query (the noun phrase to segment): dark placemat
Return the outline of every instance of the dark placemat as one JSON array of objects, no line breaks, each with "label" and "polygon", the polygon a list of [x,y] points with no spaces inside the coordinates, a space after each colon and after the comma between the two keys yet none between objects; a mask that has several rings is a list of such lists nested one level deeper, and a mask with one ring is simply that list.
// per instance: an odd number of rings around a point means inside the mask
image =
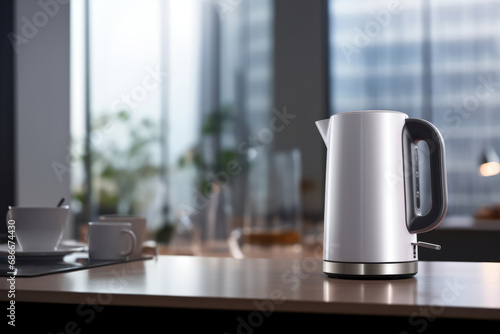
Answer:
[{"label": "dark placemat", "polygon": [[8,277],[12,276],[21,277],[32,277],[71,271],[91,268],[121,263],[151,259],[154,257],[152,256],[145,256],[136,259],[113,261],[92,261],[88,259],[88,253],[84,252],[80,253],[75,253],[67,255],[63,258],[59,259],[45,260],[43,258],[39,259],[24,259],[16,261],[14,274],[8,262],[7,255],[4,254],[0,255],[0,277]]}]

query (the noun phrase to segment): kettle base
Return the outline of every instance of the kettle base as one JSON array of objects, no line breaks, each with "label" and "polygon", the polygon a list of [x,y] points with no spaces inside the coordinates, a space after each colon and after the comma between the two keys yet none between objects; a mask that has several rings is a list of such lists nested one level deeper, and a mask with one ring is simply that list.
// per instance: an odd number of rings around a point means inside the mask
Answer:
[{"label": "kettle base", "polygon": [[376,263],[361,263],[339,262],[328,261],[324,260],[323,263],[323,271],[328,277],[346,279],[383,279],[381,280],[390,279],[400,279],[413,277],[418,272],[418,261],[404,262]]},{"label": "kettle base", "polygon": [[405,279],[413,277],[415,273],[411,274],[391,275],[352,275],[336,274],[324,273],[330,278],[342,279],[357,280],[388,280]]}]

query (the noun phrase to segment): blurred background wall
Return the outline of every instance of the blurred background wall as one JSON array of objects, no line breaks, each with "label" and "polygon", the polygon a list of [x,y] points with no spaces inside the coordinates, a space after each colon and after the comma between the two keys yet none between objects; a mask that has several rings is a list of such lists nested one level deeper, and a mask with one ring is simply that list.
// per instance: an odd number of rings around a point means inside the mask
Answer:
[{"label": "blurred background wall", "polygon": [[69,236],[78,238],[87,222],[109,213],[134,214],[147,216],[151,237],[167,243],[175,226],[188,219],[202,227],[202,238],[214,229],[221,238],[258,216],[283,219],[299,217],[305,232],[321,229],[326,149],[313,123],[341,111],[367,109],[393,109],[434,122],[443,134],[447,147],[450,208],[447,215],[494,217],[500,201],[500,179],[495,173],[481,174],[483,162],[491,161],[489,172],[498,167],[499,134],[498,20],[500,7],[496,1],[402,1],[210,0],[71,0],[20,0],[2,2],[2,30],[8,38],[3,40],[1,55],[3,71],[1,96],[6,112],[2,112],[2,152],[11,159],[1,167],[6,177],[1,205],[55,205],[62,196],[72,208],[74,225],[68,231]]}]

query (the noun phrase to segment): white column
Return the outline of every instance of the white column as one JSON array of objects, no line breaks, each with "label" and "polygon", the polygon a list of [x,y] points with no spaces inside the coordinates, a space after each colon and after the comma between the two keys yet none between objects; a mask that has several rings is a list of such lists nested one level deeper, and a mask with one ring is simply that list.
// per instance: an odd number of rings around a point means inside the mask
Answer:
[{"label": "white column", "polygon": [[70,198],[70,173],[69,169],[70,119],[70,6],[68,0],[17,0],[15,6],[15,30],[11,37],[11,41],[16,51],[15,79],[16,97],[16,175],[17,205],[32,206],[51,205],[56,206],[61,197],[65,197],[68,205]]}]

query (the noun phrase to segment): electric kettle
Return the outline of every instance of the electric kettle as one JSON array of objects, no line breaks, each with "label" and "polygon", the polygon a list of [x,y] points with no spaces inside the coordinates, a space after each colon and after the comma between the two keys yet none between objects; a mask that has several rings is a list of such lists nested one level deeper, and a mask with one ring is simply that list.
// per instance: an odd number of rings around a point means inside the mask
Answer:
[{"label": "electric kettle", "polygon": [[[417,241],[417,234],[433,230],[443,219],[447,210],[447,186],[445,162],[445,146],[442,136],[435,126],[426,120],[410,118],[402,112],[383,110],[338,112],[328,119],[315,122],[327,148],[324,229],[323,272],[330,277],[340,278],[379,279],[406,278],[415,275],[418,270],[418,247],[426,247],[439,250],[441,246]],[[417,143],[423,140],[428,146],[429,150],[431,206],[428,212],[421,212],[420,173],[418,167],[419,151]]]}]

